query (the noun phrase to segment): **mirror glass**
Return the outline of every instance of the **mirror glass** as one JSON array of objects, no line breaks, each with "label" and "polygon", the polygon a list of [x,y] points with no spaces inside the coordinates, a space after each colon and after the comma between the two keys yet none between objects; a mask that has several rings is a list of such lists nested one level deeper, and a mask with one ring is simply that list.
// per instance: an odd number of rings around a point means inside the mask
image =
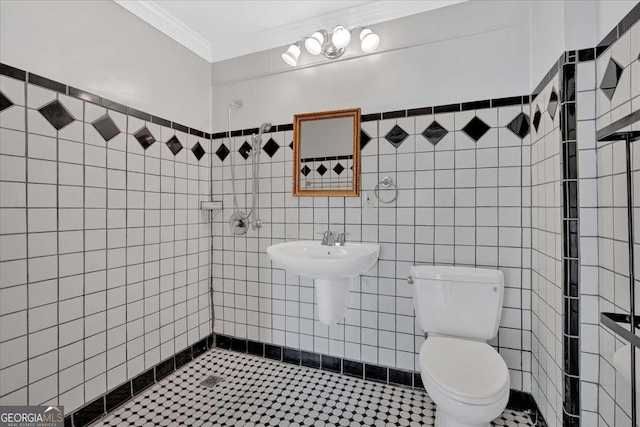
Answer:
[{"label": "mirror glass", "polygon": [[294,195],[305,196],[359,196],[359,147],[360,109],[350,109],[316,113],[298,114],[294,118]]}]

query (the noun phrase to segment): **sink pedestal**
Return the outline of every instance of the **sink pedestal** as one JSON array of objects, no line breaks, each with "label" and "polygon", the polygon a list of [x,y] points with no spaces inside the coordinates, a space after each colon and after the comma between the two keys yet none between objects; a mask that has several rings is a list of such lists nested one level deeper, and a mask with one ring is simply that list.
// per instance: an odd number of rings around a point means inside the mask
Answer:
[{"label": "sink pedestal", "polygon": [[353,283],[359,276],[353,277],[342,277],[326,279],[315,279],[315,286],[316,300],[319,320],[324,324],[328,326],[335,324],[346,315],[349,305],[350,291]]}]

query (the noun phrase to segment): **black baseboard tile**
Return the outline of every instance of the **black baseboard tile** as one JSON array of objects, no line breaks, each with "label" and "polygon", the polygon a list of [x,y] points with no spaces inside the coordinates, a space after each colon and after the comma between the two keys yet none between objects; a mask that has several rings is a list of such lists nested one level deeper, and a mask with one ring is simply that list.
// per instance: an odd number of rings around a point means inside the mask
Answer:
[{"label": "black baseboard tile", "polygon": [[104,396],[97,399],[79,409],[73,413],[73,425],[76,427],[83,427],[89,425],[104,415],[105,413]]},{"label": "black baseboard tile", "polygon": [[389,384],[398,385],[408,387],[413,387],[413,372],[405,371],[389,368],[388,377],[389,375]]},{"label": "black baseboard tile", "polygon": [[192,350],[190,347],[186,349],[175,355],[175,361],[176,369],[177,369],[183,366],[188,363],[192,360]]},{"label": "black baseboard tile", "polygon": [[129,400],[132,396],[132,385],[130,381],[127,382],[117,387],[108,393],[105,397],[105,412],[107,413],[114,410],[118,407],[123,403]]},{"label": "black baseboard tile", "polygon": [[302,351],[301,354],[301,365],[307,367],[311,368],[320,369],[320,355],[315,353],[308,352]]},{"label": "black baseboard tile", "polygon": [[247,353],[253,355],[264,357],[264,344],[259,342],[252,341],[248,341],[247,344]]},{"label": "black baseboard tile", "polygon": [[159,364],[155,366],[155,376],[157,382],[172,373],[175,369],[175,357],[172,356]]},{"label": "black baseboard tile", "polygon": [[207,351],[208,347],[207,338],[204,338],[192,346],[193,352],[193,356],[194,360],[196,358]]},{"label": "black baseboard tile", "polygon": [[507,408],[518,411],[529,412],[533,421],[535,426],[540,427],[546,427],[547,425],[535,400],[531,394],[519,390],[511,389],[507,406]]},{"label": "black baseboard tile", "polygon": [[388,383],[388,368],[380,366],[375,365],[365,364],[365,379],[368,380],[381,382]]},{"label": "black baseboard tile", "polygon": [[414,388],[425,389],[424,385],[422,381],[421,374],[417,372],[414,372],[413,376],[413,380]]},{"label": "black baseboard tile", "polygon": [[155,383],[154,369],[152,368],[132,379],[131,382],[133,394],[136,395],[143,391],[147,388]]},{"label": "black baseboard tile", "polygon": [[282,347],[277,346],[268,344],[264,344],[265,352],[265,357],[274,360],[281,361],[282,359]]},{"label": "black baseboard tile", "polygon": [[324,370],[339,373],[341,373],[341,367],[342,363],[340,358],[330,356],[322,354],[321,357],[321,369]]},{"label": "black baseboard tile", "polygon": [[300,351],[300,350],[293,349],[289,348],[283,348],[283,354],[282,358],[283,362],[296,365],[300,365],[301,358]]},{"label": "black baseboard tile", "polygon": [[231,349],[231,338],[227,336],[218,334],[216,336],[216,347],[224,349]]},{"label": "black baseboard tile", "polygon": [[364,378],[364,363],[360,362],[343,359],[343,374],[360,378]]},{"label": "black baseboard tile", "polygon": [[247,341],[243,339],[235,338],[231,337],[231,345],[230,349],[234,351],[245,353],[247,352]]}]

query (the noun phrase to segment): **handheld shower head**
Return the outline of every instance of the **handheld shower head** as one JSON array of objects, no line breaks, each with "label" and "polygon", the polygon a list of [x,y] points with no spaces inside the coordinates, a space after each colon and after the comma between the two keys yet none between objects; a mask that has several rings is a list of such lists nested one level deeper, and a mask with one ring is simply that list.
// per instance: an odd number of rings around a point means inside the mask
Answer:
[{"label": "handheld shower head", "polygon": [[262,124],[259,129],[259,133],[261,134],[266,132],[269,131],[272,126],[271,123],[267,122],[266,122]]},{"label": "handheld shower head", "polygon": [[243,107],[243,101],[240,99],[238,99],[233,101],[229,104],[229,108],[238,108],[238,109]]}]

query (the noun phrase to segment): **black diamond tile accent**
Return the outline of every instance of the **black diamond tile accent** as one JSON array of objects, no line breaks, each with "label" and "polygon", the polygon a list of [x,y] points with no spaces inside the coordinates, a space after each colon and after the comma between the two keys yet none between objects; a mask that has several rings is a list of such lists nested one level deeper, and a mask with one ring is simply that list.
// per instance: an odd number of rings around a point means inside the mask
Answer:
[{"label": "black diamond tile accent", "polygon": [[467,124],[462,130],[464,133],[477,142],[490,128],[488,125],[476,116],[472,119]]},{"label": "black diamond tile accent", "polygon": [[606,69],[602,80],[600,85],[600,89],[610,101],[613,97],[616,89],[623,71],[623,69],[614,59],[610,59]]},{"label": "black diamond tile accent", "polygon": [[14,105],[12,101],[1,92],[0,93],[0,112]]},{"label": "black diamond tile accent", "polygon": [[554,120],[559,100],[558,95],[555,89],[556,88],[553,88],[551,93],[547,109],[547,111],[549,115]]},{"label": "black diamond tile accent", "polygon": [[157,141],[146,126],[144,127],[137,131],[134,136],[145,150]]},{"label": "black diamond tile accent", "polygon": [[311,171],[309,167],[305,165],[301,170],[301,173],[305,176],[307,176]]},{"label": "black diamond tile accent", "polygon": [[293,150],[294,144],[293,146],[293,141],[289,144],[289,148]]},{"label": "black diamond tile accent", "polygon": [[521,113],[512,120],[507,126],[512,132],[522,139],[529,134],[530,128],[529,116],[521,112]]},{"label": "black diamond tile accent", "polygon": [[198,161],[204,156],[205,152],[204,148],[203,148],[199,142],[197,142],[192,148],[191,150],[193,154],[194,154]]},{"label": "black diamond tile accent", "polygon": [[539,107],[540,106],[536,106],[536,110],[534,114],[533,120],[533,124],[536,131],[537,132],[538,130],[541,118],[541,113]]},{"label": "black diamond tile accent", "polygon": [[361,128],[360,139],[360,146],[361,150],[371,141],[371,137],[363,130]]},{"label": "black diamond tile accent", "polygon": [[107,142],[120,133],[120,130],[108,114],[106,114],[92,123],[94,127],[103,138]]},{"label": "black diamond tile accent", "polygon": [[401,145],[404,140],[409,136],[400,126],[396,125],[386,134],[385,139],[397,148]]},{"label": "black diamond tile accent", "polygon": [[433,121],[422,133],[422,136],[426,139],[434,146],[449,132],[445,128],[440,125],[437,121]]},{"label": "black diamond tile accent", "polygon": [[333,171],[338,175],[339,175],[343,172],[345,168],[339,163],[333,168]]},{"label": "black diamond tile accent", "polygon": [[271,157],[278,151],[280,147],[277,142],[270,138],[262,149]]},{"label": "black diamond tile accent", "polygon": [[322,163],[317,169],[317,172],[322,176],[326,173],[327,169]]},{"label": "black diamond tile accent", "polygon": [[252,148],[250,144],[249,145],[247,141],[245,141],[239,149],[240,150],[238,150],[241,156],[246,160],[249,156],[249,152],[251,149]]},{"label": "black diamond tile accent", "polygon": [[174,134],[169,140],[166,144],[167,146],[174,155],[174,156],[178,154],[183,148],[182,144],[180,142],[176,136]]},{"label": "black diamond tile accent", "polygon": [[216,152],[216,154],[222,162],[223,161],[224,161],[228,155],[230,151],[229,150],[224,143],[222,143]]},{"label": "black diamond tile accent", "polygon": [[[71,123],[75,120],[71,113],[57,100],[55,100],[50,103],[40,108],[39,111],[48,122],[55,128],[59,130]],[[107,141],[109,140],[105,138]]]}]

